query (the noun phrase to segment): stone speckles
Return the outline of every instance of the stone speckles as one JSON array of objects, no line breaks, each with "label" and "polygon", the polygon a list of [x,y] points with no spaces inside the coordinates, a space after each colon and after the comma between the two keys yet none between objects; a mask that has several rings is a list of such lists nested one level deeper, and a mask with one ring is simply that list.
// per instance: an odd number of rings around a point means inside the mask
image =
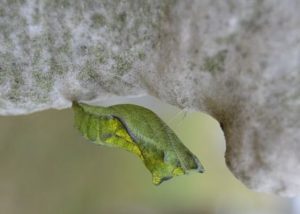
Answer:
[{"label": "stone speckles", "polygon": [[87,100],[98,97],[104,98],[116,95],[130,96],[148,93],[164,101],[182,108],[187,108],[204,111],[215,117],[222,125],[226,139],[226,162],[234,174],[248,186],[256,190],[292,196],[300,194],[299,123],[300,66],[299,62],[300,38],[300,6],[298,0],[276,1],[272,0],[256,1],[206,1],[132,0],[128,1],[104,0],[69,1],[59,0],[22,1],[18,0],[10,1],[0,0],[0,114],[22,114],[47,108],[65,108],[70,106],[70,99]]}]

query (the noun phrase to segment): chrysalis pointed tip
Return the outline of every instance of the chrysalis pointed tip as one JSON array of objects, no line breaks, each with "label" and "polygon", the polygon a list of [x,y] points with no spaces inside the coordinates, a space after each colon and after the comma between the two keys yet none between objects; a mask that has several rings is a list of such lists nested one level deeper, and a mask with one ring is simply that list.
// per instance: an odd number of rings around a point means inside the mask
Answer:
[{"label": "chrysalis pointed tip", "polygon": [[194,158],[194,159],[197,165],[197,168],[194,170],[200,173],[204,173],[205,171],[204,167],[203,166],[199,160],[195,155]]},{"label": "chrysalis pointed tip", "polygon": [[204,173],[205,171],[204,167],[200,164],[200,166],[199,164],[197,169],[195,170],[200,173]]}]

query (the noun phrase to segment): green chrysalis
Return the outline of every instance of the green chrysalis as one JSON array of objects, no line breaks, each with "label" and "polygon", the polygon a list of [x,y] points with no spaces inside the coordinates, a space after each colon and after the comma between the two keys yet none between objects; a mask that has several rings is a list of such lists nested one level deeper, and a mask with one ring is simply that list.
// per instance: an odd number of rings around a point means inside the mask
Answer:
[{"label": "green chrysalis", "polygon": [[84,136],[86,138],[94,143],[108,146],[121,147],[139,156],[143,161],[145,165],[152,174],[152,182],[157,185],[166,180],[170,179],[175,176],[183,175],[193,170],[202,173],[204,170],[197,157],[190,152],[182,143],[173,131],[152,111],[141,106],[129,104],[123,104],[106,107],[93,106],[81,103],[73,102],[73,107],[75,114],[75,125]]}]

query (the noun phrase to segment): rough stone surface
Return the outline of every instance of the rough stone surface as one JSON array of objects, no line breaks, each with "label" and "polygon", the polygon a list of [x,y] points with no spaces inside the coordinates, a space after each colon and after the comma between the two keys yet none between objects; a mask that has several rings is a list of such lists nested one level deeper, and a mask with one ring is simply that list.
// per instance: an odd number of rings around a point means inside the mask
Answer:
[{"label": "rough stone surface", "polygon": [[126,96],[149,94],[178,107],[203,111],[207,112],[219,121],[226,137],[226,162],[233,173],[251,189],[291,196],[300,194],[300,45],[300,2],[296,0],[244,0],[238,1],[226,0],[208,1],[132,0],[128,1],[106,0],[99,1],[93,0],[80,1],[56,0],[0,0],[0,115],[23,114],[48,108],[65,108],[70,106],[70,100],[74,99],[87,101],[99,98],[104,99],[115,95]]}]

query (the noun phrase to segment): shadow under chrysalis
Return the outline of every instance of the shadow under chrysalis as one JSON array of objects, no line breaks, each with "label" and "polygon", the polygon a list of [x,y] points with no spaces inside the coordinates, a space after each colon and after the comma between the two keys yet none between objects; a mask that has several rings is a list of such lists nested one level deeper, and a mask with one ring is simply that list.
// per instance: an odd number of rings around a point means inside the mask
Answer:
[{"label": "shadow under chrysalis", "polygon": [[172,130],[155,113],[148,109],[141,106],[130,104],[120,104],[107,107],[95,106],[79,103],[74,101],[72,106],[75,113],[75,125],[84,136],[87,139],[97,144],[123,148],[139,156],[152,174],[152,182],[157,185],[176,176],[186,174],[190,171],[204,172],[204,169],[197,157],[188,150]]}]

